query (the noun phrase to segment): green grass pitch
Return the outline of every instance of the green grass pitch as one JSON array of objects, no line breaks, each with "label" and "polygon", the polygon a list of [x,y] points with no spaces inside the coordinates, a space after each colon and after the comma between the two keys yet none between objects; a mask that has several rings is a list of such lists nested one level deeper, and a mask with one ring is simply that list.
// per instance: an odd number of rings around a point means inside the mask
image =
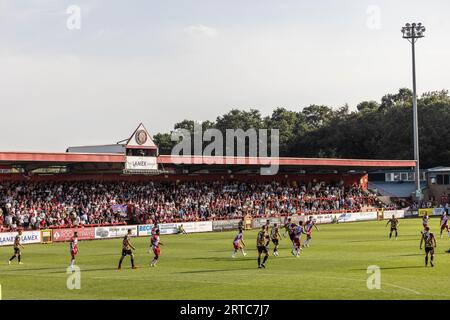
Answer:
[{"label": "green grass pitch", "polygon": [[[388,229],[383,221],[319,226],[320,232],[314,232],[311,248],[305,248],[298,259],[290,254],[291,246],[288,239],[281,240],[280,257],[270,256],[266,269],[257,269],[255,241],[256,229],[245,233],[248,255],[243,258],[239,253],[235,259],[231,259],[232,241],[236,232],[211,233],[161,236],[161,240],[164,244],[159,264],[155,269],[148,266],[152,256],[147,253],[149,238],[133,238],[138,269],[131,270],[129,257],[125,259],[122,271],[116,270],[121,250],[121,239],[80,242],[77,264],[81,269],[81,290],[69,290],[66,285],[67,277],[66,269],[69,262],[68,243],[28,245],[23,252],[23,265],[18,265],[17,260],[9,267],[7,262],[12,252],[12,247],[0,247],[0,281],[3,299],[259,299],[449,299],[450,255],[444,252],[450,248],[450,240],[446,233],[443,239],[439,238],[439,219],[433,218],[430,223],[432,230],[437,236],[437,247],[434,268],[425,268],[423,251],[419,250],[421,219],[400,220],[398,241],[388,241]],[[381,289],[368,290],[366,282],[369,276],[367,269],[371,264],[381,267]]]}]

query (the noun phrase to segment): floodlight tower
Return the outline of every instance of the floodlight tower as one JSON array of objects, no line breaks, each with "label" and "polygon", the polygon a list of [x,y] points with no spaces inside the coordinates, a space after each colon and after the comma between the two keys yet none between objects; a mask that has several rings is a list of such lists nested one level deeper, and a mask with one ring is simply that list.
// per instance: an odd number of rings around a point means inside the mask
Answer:
[{"label": "floodlight tower", "polygon": [[417,40],[424,37],[425,27],[420,23],[407,23],[402,29],[403,38],[408,40],[411,44],[412,50],[412,63],[413,85],[413,119],[414,141],[414,159],[416,163],[415,172],[416,196],[421,199],[420,175],[419,156],[419,145],[418,122],[417,100],[416,85],[416,78],[415,55],[415,44]]}]

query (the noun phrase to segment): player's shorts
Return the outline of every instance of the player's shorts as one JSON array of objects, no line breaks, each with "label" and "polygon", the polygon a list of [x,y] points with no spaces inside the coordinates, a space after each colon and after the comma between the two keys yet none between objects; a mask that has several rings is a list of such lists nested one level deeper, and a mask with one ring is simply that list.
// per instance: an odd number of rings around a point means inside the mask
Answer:
[{"label": "player's shorts", "polygon": [[263,253],[268,254],[268,251],[266,246],[257,246],[258,253],[261,254]]},{"label": "player's shorts", "polygon": [[159,257],[160,255],[160,247],[159,246],[157,247],[155,248],[154,246],[153,251],[155,255],[155,256]]},{"label": "player's shorts", "polygon": [[425,252],[427,253],[434,254],[434,248],[432,247],[425,247]]},{"label": "player's shorts", "polygon": [[392,232],[393,231],[397,231],[397,227],[391,227],[390,231]]},{"label": "player's shorts", "polygon": [[448,228],[448,224],[443,224],[445,225],[441,225],[441,230],[447,229]]},{"label": "player's shorts", "polygon": [[291,241],[294,241],[294,234],[289,234],[289,237]]},{"label": "player's shorts", "polygon": [[307,234],[306,232],[307,238],[311,238],[312,234],[312,231],[308,231]]},{"label": "player's shorts", "polygon": [[70,252],[72,256],[76,256],[78,252],[78,249],[76,248],[70,251]]},{"label": "player's shorts", "polygon": [[122,252],[122,256],[132,255],[132,250],[130,249],[126,250],[128,249],[123,249]]},{"label": "player's shorts", "polygon": [[300,238],[294,238],[293,242],[295,246],[300,247]]},{"label": "player's shorts", "polygon": [[14,248],[14,254],[20,255],[21,253],[21,252],[20,248],[16,247],[18,248]]},{"label": "player's shorts", "polygon": [[277,239],[273,238],[274,239],[271,239],[272,242],[276,247],[279,243],[279,239]]},{"label": "player's shorts", "polygon": [[233,242],[233,246],[235,250],[240,250],[241,248],[240,244],[238,243]]}]

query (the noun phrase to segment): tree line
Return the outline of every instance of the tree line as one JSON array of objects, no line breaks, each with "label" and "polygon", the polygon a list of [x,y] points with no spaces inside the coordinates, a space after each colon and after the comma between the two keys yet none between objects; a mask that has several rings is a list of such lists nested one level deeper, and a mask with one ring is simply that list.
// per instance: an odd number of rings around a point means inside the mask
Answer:
[{"label": "tree line", "polygon": [[[205,121],[201,123],[203,129],[216,128],[225,134],[225,129],[279,129],[280,146],[279,155],[286,157],[321,157],[367,159],[413,159],[412,91],[403,87],[397,93],[384,95],[380,101],[364,101],[358,104],[355,111],[351,111],[348,105],[336,108],[324,105],[312,105],[296,110],[290,110],[284,107],[277,107],[269,116],[263,116],[259,110],[251,108],[246,111],[235,107],[229,112],[217,117],[215,121]],[[426,168],[437,166],[450,166],[450,97],[447,90],[426,92],[418,98],[418,108],[419,136],[421,167]],[[171,140],[171,132],[155,134],[154,139],[160,150],[160,154],[170,154],[176,142]],[[186,119],[174,125],[174,130],[183,129],[193,132],[195,121]]]}]

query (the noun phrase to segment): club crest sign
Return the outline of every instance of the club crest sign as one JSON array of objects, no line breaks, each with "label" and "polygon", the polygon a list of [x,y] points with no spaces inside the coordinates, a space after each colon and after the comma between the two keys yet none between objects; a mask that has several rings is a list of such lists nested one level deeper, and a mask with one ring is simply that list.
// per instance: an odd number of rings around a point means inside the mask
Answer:
[{"label": "club crest sign", "polygon": [[138,145],[143,145],[147,142],[148,136],[145,130],[138,130],[135,134],[135,139]]}]

